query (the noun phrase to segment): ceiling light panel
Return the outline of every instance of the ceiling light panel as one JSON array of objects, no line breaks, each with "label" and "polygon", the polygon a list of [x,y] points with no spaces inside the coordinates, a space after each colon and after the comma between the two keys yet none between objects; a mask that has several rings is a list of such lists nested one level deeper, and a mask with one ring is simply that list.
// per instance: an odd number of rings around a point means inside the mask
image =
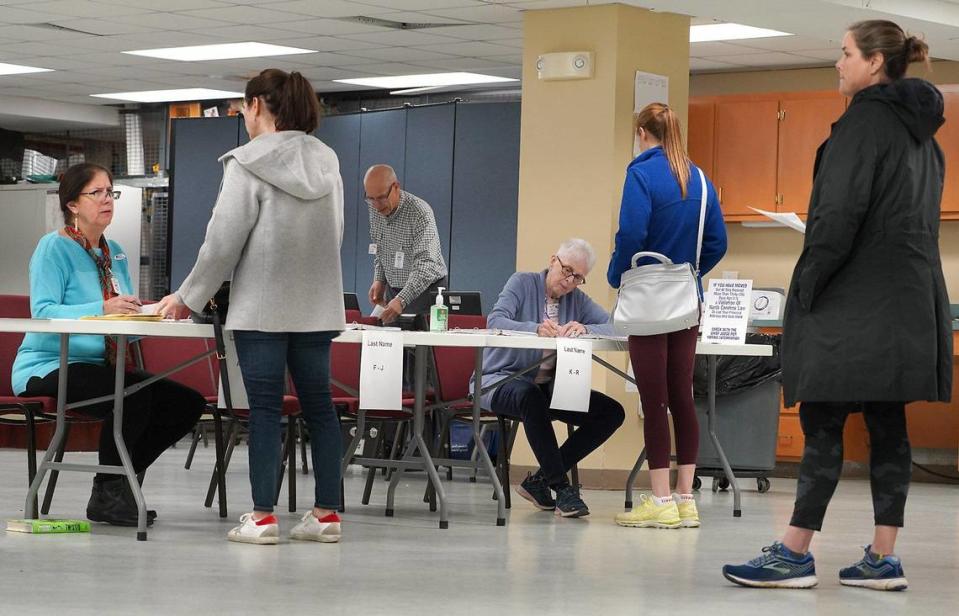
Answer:
[{"label": "ceiling light panel", "polygon": [[397,89],[462,85],[469,85],[518,81],[515,79],[474,73],[458,72],[442,73],[390,76],[386,77],[374,77],[333,80],[340,83],[386,89]]},{"label": "ceiling light panel", "polygon": [[732,23],[713,24],[690,26],[690,42],[724,41],[787,36],[794,36],[790,33]]},{"label": "ceiling light panel", "polygon": [[226,91],[201,88],[187,88],[185,89],[176,89],[128,92],[119,92],[89,95],[94,97],[135,102],[164,102],[187,101],[218,99],[231,99],[243,97],[243,92]]},{"label": "ceiling light panel", "polygon": [[237,43],[216,44],[127,51],[122,52],[127,54],[152,57],[161,59],[190,62],[289,55],[316,53],[314,50],[268,44],[256,42],[243,42]]},{"label": "ceiling light panel", "polygon": [[5,75],[24,74],[46,72],[50,72],[54,69],[43,68],[5,63],[0,62],[0,75]]}]

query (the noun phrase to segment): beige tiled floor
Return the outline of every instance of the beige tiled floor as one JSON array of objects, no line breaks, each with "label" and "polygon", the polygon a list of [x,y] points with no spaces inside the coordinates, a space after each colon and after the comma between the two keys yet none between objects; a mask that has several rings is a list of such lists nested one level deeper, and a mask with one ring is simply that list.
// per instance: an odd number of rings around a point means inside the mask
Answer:
[{"label": "beige tiled floor", "polygon": [[[423,479],[417,473],[400,489],[395,518],[384,518],[385,483],[377,481],[370,507],[359,505],[363,479],[354,472],[348,478],[344,541],[338,545],[287,543],[272,547],[228,544],[224,534],[249,504],[244,448],[237,451],[228,481],[232,506],[229,521],[202,506],[213,450],[200,451],[192,471],[183,470],[184,447],[168,452],[149,473],[145,487],[147,502],[160,516],[146,543],[135,542],[133,530],[99,526],[89,535],[37,536],[0,533],[0,614],[229,614],[252,613],[319,614],[701,614],[708,616],[727,614],[953,614],[959,604],[959,486],[914,484],[899,552],[911,585],[909,592],[896,594],[839,587],[836,570],[861,556],[860,545],[868,543],[871,514],[868,481],[843,481],[828,516],[824,535],[813,544],[821,586],[813,591],[750,590],[730,586],[719,573],[722,563],[750,559],[784,527],[791,509],[795,480],[772,479],[772,491],[761,496],[748,481],[742,519],[731,518],[731,494],[704,492],[700,499],[703,528],[673,531],[617,528],[610,520],[622,507],[622,492],[585,492],[592,515],[582,520],[565,520],[537,511],[517,497],[506,528],[495,527],[495,510],[487,483],[469,484],[461,474],[449,486],[451,501],[451,528],[442,532],[422,501]],[[0,455],[0,519],[22,516],[25,467],[23,451],[1,450]],[[89,492],[89,475],[62,475],[51,516],[82,517]],[[311,478],[298,474],[301,511],[310,503]],[[280,508],[281,526],[288,530],[299,516]]]}]

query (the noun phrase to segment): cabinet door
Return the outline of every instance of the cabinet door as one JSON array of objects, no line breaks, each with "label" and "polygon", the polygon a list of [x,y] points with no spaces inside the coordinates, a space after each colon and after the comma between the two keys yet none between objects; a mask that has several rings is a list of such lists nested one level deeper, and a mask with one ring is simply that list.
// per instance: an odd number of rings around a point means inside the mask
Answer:
[{"label": "cabinet door", "polygon": [[713,159],[714,135],[715,102],[698,102],[690,101],[688,107],[687,150],[690,158],[708,177],[712,178],[714,170]]},{"label": "cabinet door", "polygon": [[940,127],[936,134],[936,139],[943,151],[946,160],[944,189],[942,198],[941,207],[943,213],[959,214],[959,169],[954,161],[959,161],[959,86],[939,86],[943,94],[944,100],[944,114],[946,121],[944,125]]},{"label": "cabinet door", "polygon": [[779,132],[778,169],[778,190],[782,200],[778,207],[779,211],[807,213],[812,185],[813,168],[817,149],[829,136],[832,124],[841,116],[845,108],[845,99],[838,93],[783,100],[779,103],[783,112]]},{"label": "cabinet door", "polygon": [[721,203],[724,216],[756,215],[748,206],[766,210],[775,210],[777,189],[777,141],[779,104],[777,100],[750,100],[746,101],[721,101],[716,103],[714,176],[712,181],[721,195]]}]

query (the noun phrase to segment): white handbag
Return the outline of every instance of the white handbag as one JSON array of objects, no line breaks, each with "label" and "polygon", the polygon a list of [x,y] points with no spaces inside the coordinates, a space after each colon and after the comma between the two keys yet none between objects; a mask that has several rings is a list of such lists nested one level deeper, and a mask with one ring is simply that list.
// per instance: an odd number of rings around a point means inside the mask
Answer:
[{"label": "white handbag", "polygon": [[[674,264],[667,256],[654,252],[638,252],[631,259],[631,268],[622,274],[621,283],[611,318],[615,331],[621,335],[654,335],[687,329],[698,324],[700,316],[700,299],[698,281],[698,273],[706,208],[707,190],[705,178],[702,171],[698,169],[702,188],[695,268],[689,263]],[[637,261],[645,256],[657,259],[659,263],[637,266]]]}]

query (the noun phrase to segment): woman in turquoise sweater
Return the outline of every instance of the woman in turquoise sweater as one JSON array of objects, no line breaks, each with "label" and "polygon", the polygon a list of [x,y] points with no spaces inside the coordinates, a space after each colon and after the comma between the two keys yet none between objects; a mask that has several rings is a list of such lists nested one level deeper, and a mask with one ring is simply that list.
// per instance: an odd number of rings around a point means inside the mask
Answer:
[{"label": "woman in turquoise sweater", "polygon": [[[60,182],[59,199],[66,226],[41,238],[29,265],[31,311],[33,318],[76,318],[93,315],[139,313],[141,303],[133,293],[127,257],[118,243],[106,240],[103,233],[112,220],[115,196],[110,171],[95,164],[79,164],[68,169]],[[165,378],[126,398],[123,433],[135,471],[141,474],[162,452],[190,431],[206,405],[202,394]],[[113,394],[114,387],[116,347],[113,338],[91,335],[72,335],[69,340],[67,403]],[[59,376],[59,336],[55,334],[27,333],[19,350],[12,371],[13,390],[20,396],[57,396]],[[137,526],[138,513],[134,498],[123,476],[96,474],[87,510],[88,519],[123,526]],[[104,419],[99,446],[100,465],[122,465],[113,437],[111,401],[81,408],[82,414]],[[143,381],[151,375],[139,370],[127,369],[126,386]],[[156,514],[149,511],[148,520],[151,524]]]}]

